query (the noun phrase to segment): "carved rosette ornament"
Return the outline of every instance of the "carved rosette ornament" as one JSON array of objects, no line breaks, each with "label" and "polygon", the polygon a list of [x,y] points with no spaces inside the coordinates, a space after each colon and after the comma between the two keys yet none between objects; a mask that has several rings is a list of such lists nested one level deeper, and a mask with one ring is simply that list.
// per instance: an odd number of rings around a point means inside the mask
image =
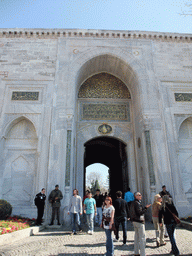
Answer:
[{"label": "carved rosette ornament", "polygon": [[99,133],[103,134],[107,135],[105,134],[110,134],[112,131],[112,127],[110,125],[106,124],[103,124],[99,126],[98,129]]}]

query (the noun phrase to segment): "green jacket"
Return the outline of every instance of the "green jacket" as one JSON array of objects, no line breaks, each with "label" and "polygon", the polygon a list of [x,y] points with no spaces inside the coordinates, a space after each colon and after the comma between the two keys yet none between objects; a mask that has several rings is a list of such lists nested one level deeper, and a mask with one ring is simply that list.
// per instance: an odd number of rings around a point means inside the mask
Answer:
[{"label": "green jacket", "polygon": [[[60,204],[60,200],[64,199],[63,198],[62,192],[58,189],[59,190],[52,190],[52,191],[49,196],[48,200],[52,203],[52,207],[60,207],[61,203]],[[57,199],[55,201],[55,198],[59,198]]]}]

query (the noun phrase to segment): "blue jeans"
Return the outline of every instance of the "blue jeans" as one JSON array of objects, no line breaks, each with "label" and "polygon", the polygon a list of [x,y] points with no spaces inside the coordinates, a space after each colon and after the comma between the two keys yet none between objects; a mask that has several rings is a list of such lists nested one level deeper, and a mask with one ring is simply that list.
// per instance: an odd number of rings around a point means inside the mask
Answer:
[{"label": "blue jeans", "polygon": [[70,213],[71,217],[72,225],[72,231],[75,231],[76,233],[76,222],[79,228],[79,230],[81,230],[80,215],[79,213]]},{"label": "blue jeans", "polygon": [[176,256],[180,254],[178,249],[176,243],[174,235],[174,230],[175,232],[176,224],[174,223],[170,223],[172,224],[166,224],[167,231],[169,236],[172,247],[172,251],[175,256],[176,254]]},{"label": "blue jeans", "polygon": [[113,256],[114,254],[114,249],[112,235],[112,231],[109,229],[105,229],[106,239],[106,247],[107,253],[106,251],[106,256]]},{"label": "blue jeans", "polygon": [[123,243],[126,244],[127,236],[127,219],[126,217],[123,217],[119,218],[115,218],[116,235],[116,237],[117,241],[119,238],[119,227],[120,223],[122,225],[123,235]]},{"label": "blue jeans", "polygon": [[102,207],[97,207],[97,216],[95,216],[95,223],[99,223],[97,224],[101,225],[102,219]]},{"label": "blue jeans", "polygon": [[92,214],[86,214],[88,227],[88,231],[93,231],[94,229],[94,220],[93,222],[94,217],[94,213],[90,213]]}]

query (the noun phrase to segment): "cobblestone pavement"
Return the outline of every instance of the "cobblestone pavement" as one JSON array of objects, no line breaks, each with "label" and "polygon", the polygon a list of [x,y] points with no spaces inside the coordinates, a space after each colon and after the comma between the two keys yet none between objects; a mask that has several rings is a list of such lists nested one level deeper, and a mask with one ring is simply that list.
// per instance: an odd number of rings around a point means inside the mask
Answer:
[{"label": "cobblestone pavement", "polygon": [[[14,243],[10,243],[10,245],[5,245],[0,248],[0,256],[14,256],[18,255],[29,256],[61,256],[63,255],[68,256],[72,256],[104,255],[106,251],[105,246],[106,239],[104,231],[97,226],[93,235],[89,235],[85,232],[80,233],[72,236],[70,231],[65,229],[62,225],[62,227],[58,229],[52,229],[48,228],[42,231],[35,235],[19,241]],[[169,240],[170,239],[166,239],[167,245],[157,248],[154,237],[155,237],[155,232],[152,223],[146,223],[146,255],[152,255],[150,256],[161,255],[170,255],[171,247]],[[192,232],[181,228],[177,228],[176,233],[176,239],[181,255],[192,256]],[[121,238],[119,242],[114,242],[115,252],[115,256],[121,256],[134,255],[134,233],[133,228],[131,223],[128,223],[128,240],[126,245],[122,247],[122,240]],[[119,232],[122,239],[122,232],[122,231]]]}]

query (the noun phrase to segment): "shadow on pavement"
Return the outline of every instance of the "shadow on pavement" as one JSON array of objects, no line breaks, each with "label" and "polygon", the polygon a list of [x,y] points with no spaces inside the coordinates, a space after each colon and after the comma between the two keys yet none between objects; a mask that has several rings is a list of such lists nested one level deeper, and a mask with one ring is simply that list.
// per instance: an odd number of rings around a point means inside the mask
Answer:
[{"label": "shadow on pavement", "polygon": [[105,246],[106,245],[105,241],[104,243],[90,244],[92,245],[88,244],[82,244],[84,245],[80,244],[75,244],[77,245],[71,244],[65,244],[65,247],[74,247],[72,248],[77,247],[83,247],[81,246],[86,247],[90,247],[88,248],[92,247],[96,247]]},{"label": "shadow on pavement", "polygon": [[[165,254],[150,254],[150,256],[159,256],[157,255],[164,256],[169,256],[167,255],[171,256],[174,254],[167,253]],[[179,255],[186,256],[192,256],[191,252],[190,254],[181,254]],[[127,254],[127,256],[128,256],[128,255]]]},{"label": "shadow on pavement", "polygon": [[81,253],[60,253],[62,254],[52,255],[50,256],[88,256],[93,255],[91,256],[96,256],[105,255],[103,253],[101,254],[95,254]]},{"label": "shadow on pavement", "polygon": [[[88,256],[92,255],[93,256],[97,256],[104,255],[103,253],[101,254],[96,254],[80,253],[60,253],[62,254],[52,255],[53,256]],[[150,254],[150,256],[157,256],[159,255],[164,256],[168,256],[168,255],[170,256],[170,253],[166,254]],[[120,256],[131,256],[131,255],[133,256],[134,254],[123,254]],[[192,254],[182,254],[182,256],[192,256]]]},{"label": "shadow on pavement", "polygon": [[72,234],[70,233],[72,232],[68,232],[60,231],[62,232],[54,231],[50,231],[52,232],[48,231],[46,232],[45,230],[44,233],[40,233],[40,232],[34,235],[37,237],[40,236],[38,237],[45,236],[64,236]]},{"label": "shadow on pavement", "polygon": [[[127,244],[123,246],[121,245],[114,245],[114,249],[117,250],[124,251],[128,252],[126,251],[133,252],[134,252],[134,243],[130,244]],[[124,256],[123,254],[122,256]]]}]

